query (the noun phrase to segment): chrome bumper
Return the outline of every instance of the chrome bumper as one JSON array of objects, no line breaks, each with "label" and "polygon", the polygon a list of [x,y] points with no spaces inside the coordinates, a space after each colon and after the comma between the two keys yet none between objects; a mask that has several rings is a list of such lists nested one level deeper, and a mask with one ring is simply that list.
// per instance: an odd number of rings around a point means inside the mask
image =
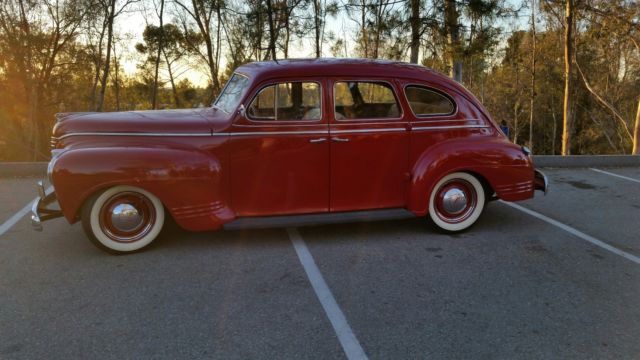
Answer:
[{"label": "chrome bumper", "polygon": [[546,195],[549,187],[548,179],[545,174],[540,171],[536,169],[534,171],[534,186],[535,190],[538,190],[543,191],[544,195]]},{"label": "chrome bumper", "polygon": [[43,230],[42,222],[63,216],[62,212],[58,209],[51,209],[46,207],[57,200],[53,187],[46,190],[45,189],[42,181],[38,181],[37,184],[38,197],[32,206],[31,215],[31,223],[34,230],[39,231]]}]

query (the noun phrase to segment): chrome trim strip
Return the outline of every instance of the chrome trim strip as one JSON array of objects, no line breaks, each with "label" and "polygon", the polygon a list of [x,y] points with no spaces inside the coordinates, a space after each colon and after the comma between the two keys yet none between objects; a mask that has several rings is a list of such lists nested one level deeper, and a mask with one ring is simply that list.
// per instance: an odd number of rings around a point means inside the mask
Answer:
[{"label": "chrome trim strip", "polygon": [[413,121],[410,123],[414,125],[419,124],[430,124],[442,122],[454,123],[459,122],[480,122],[482,121],[480,119],[472,118],[469,119],[436,119],[417,121]]},{"label": "chrome trim strip", "polygon": [[68,137],[77,136],[129,136],[152,137],[199,137],[222,136],[226,136],[228,133],[139,133],[117,132],[78,132],[76,133],[69,133],[61,136],[56,140],[61,140]]},{"label": "chrome trim strip", "polygon": [[341,130],[330,130],[331,135],[332,134],[339,134],[360,133],[366,133],[387,132],[400,132],[407,131],[406,128],[379,128],[377,129],[363,129]]},{"label": "chrome trim strip", "polygon": [[[322,135],[337,134],[360,133],[395,132],[408,131],[404,128],[375,128],[371,129],[330,130],[286,131],[263,131],[219,133],[132,133],[100,132],[82,132],[65,134],[57,139],[59,140],[74,136],[129,136],[133,137],[137,136],[142,137],[206,137],[229,136],[244,136],[267,135]],[[470,128],[490,128],[490,125],[450,125],[422,127],[414,127],[411,129],[417,131],[426,130],[440,130]]]},{"label": "chrome trim strip", "polygon": [[474,128],[490,128],[490,126],[488,125],[452,125],[450,126],[442,126],[420,127],[414,127],[411,129],[417,131],[426,130],[444,130],[453,129]]},{"label": "chrome trim strip", "polygon": [[325,135],[329,135],[329,131],[264,131],[262,132],[243,132],[225,133],[231,136],[243,136],[264,135]]}]

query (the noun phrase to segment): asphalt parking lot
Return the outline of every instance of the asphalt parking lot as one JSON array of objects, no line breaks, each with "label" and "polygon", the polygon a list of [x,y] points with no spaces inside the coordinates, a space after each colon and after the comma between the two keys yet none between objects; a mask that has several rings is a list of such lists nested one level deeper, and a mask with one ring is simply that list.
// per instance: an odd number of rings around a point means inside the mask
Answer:
[{"label": "asphalt parking lot", "polygon": [[640,168],[598,168],[608,173],[586,169],[545,169],[551,184],[550,194],[513,205],[492,201],[477,224],[468,232],[452,236],[438,233],[422,219],[414,219],[282,229],[189,233],[174,229],[164,233],[147,252],[115,257],[97,250],[85,237],[80,225],[69,226],[62,218],[46,223],[44,233],[33,232],[23,210],[34,197],[33,179],[0,179],[0,359],[130,359],[222,358],[227,359],[321,359],[365,356],[372,359],[640,359],[640,235]]}]

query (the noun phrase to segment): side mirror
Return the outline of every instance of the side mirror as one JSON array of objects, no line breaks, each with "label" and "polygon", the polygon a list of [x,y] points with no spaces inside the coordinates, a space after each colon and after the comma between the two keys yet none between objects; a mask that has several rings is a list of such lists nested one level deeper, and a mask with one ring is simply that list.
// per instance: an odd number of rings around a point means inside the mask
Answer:
[{"label": "side mirror", "polygon": [[241,103],[237,111],[237,114],[243,117],[245,117],[246,110],[244,105],[242,104]]}]

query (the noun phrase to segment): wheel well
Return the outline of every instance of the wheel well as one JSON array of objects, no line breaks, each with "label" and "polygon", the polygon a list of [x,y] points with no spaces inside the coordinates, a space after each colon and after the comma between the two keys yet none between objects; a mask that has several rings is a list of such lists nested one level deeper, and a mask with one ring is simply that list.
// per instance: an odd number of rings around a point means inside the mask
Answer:
[{"label": "wheel well", "polygon": [[495,192],[495,191],[489,182],[485,177],[478,173],[473,171],[468,171],[466,170],[462,172],[464,172],[468,173],[477,178],[480,182],[482,186],[485,193],[485,198],[488,200],[494,200],[498,198],[494,196]]}]

